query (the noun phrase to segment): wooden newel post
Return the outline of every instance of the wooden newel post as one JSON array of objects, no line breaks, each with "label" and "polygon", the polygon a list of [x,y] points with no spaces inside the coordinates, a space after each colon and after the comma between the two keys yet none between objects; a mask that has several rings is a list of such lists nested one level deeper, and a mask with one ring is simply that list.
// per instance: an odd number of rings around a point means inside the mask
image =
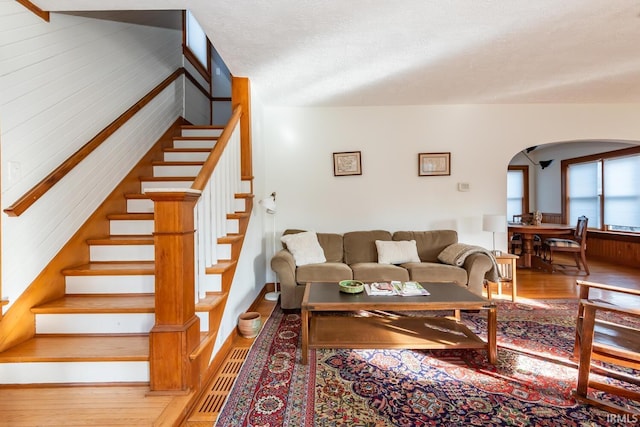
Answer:
[{"label": "wooden newel post", "polygon": [[200,322],[195,313],[194,221],[194,208],[200,196],[200,191],[188,189],[147,191],[148,196],[154,201],[154,216],[155,228],[154,232],[155,254],[155,324],[150,333],[150,388],[152,392],[185,392],[195,387],[200,376],[198,364],[192,361],[189,356],[199,343],[200,337]]}]

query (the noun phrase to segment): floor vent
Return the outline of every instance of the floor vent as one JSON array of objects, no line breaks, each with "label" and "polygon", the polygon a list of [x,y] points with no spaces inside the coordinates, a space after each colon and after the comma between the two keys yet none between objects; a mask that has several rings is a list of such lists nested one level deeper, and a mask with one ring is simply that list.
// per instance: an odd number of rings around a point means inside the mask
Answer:
[{"label": "floor vent", "polygon": [[219,371],[207,387],[208,391],[202,398],[197,406],[197,410],[193,412],[186,424],[188,427],[195,427],[200,424],[197,423],[208,422],[209,427],[217,417],[222,408],[246,357],[249,351],[250,347],[239,347],[233,349],[227,357]]}]

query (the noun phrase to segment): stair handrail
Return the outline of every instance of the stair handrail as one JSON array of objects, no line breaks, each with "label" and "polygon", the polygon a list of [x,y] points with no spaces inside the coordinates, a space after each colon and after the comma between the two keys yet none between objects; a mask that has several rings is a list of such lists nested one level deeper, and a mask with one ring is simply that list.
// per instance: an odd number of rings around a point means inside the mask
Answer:
[{"label": "stair handrail", "polygon": [[242,115],[242,105],[237,105],[234,109],[232,114],[228,122],[202,167],[196,178],[191,186],[192,189],[202,191],[210,179],[233,133],[236,129]]},{"label": "stair handrail", "polygon": [[19,216],[23,213],[48,191],[52,188],[60,181],[83,160],[87,157],[131,118],[178,78],[187,71],[181,66],[112,122],[104,128],[97,134],[36,185],[29,190],[14,203],[3,211],[10,216]]}]

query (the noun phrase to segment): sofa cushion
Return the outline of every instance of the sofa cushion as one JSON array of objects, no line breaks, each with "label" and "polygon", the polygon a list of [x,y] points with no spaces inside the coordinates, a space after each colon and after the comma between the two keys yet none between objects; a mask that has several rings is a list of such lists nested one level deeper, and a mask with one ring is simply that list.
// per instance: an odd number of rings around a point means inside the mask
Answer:
[{"label": "sofa cushion", "polygon": [[458,236],[456,230],[433,230],[431,231],[398,231],[393,234],[393,240],[397,241],[404,240],[415,240],[419,257],[422,262],[438,262],[438,256],[447,246],[458,242]]},{"label": "sofa cushion", "polygon": [[343,235],[344,255],[344,262],[349,265],[359,263],[377,263],[378,259],[377,250],[375,240],[391,241],[391,233],[383,230],[373,230],[371,231],[360,231],[348,232]]},{"label": "sofa cushion", "polygon": [[408,271],[411,280],[421,282],[430,282],[434,283],[441,282],[453,282],[460,285],[466,285],[468,279],[466,270],[462,268],[445,264],[430,262],[422,262],[420,263],[406,263],[401,265]]},{"label": "sofa cushion", "polygon": [[409,281],[409,274],[407,270],[399,266],[384,264],[380,264],[376,262],[353,263],[350,266],[353,272],[353,279],[369,283],[379,281],[393,281],[391,280],[405,281]]},{"label": "sofa cushion", "polygon": [[[341,234],[331,233],[316,233],[319,244],[323,249],[326,260],[326,262],[343,262],[343,238]],[[304,232],[306,230],[292,229],[288,229],[283,232],[283,236],[286,235]],[[287,249],[286,245],[283,244],[284,248]]]},{"label": "sofa cushion", "polygon": [[317,236],[315,232],[308,231],[294,234],[282,235],[281,240],[287,247],[287,248],[292,254],[295,260],[296,266],[303,266],[308,264],[321,263],[327,262],[324,253],[324,252],[318,241]]},{"label": "sofa cushion", "polygon": [[417,252],[416,242],[415,240],[403,241],[389,241],[375,240],[378,256],[378,263],[383,264],[394,264],[396,265],[408,262],[421,262]]},{"label": "sofa cushion", "polygon": [[327,263],[313,264],[298,267],[296,270],[296,282],[302,284],[314,282],[338,282],[342,280],[349,280],[353,279],[353,274],[351,269],[347,264],[332,262],[325,262]]}]

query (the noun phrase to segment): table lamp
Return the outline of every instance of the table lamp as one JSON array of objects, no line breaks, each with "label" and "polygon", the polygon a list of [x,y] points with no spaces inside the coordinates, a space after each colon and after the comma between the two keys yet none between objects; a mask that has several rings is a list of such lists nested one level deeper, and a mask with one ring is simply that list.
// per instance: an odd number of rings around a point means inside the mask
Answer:
[{"label": "table lamp", "polygon": [[495,244],[495,232],[506,232],[506,215],[490,214],[484,214],[483,217],[483,231],[488,231],[493,233],[493,253],[499,255],[498,251],[496,251]]}]

